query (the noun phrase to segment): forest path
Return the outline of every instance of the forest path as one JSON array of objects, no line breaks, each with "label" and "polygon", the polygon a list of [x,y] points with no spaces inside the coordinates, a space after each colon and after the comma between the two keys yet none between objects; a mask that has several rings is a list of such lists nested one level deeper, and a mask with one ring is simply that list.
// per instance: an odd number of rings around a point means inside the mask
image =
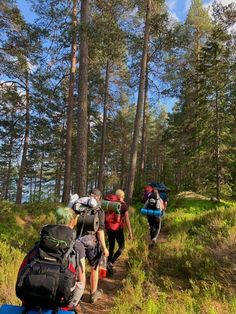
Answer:
[{"label": "forest path", "polygon": [[[86,288],[81,305],[81,309],[83,314],[109,314],[114,304],[114,299],[118,291],[122,289],[123,285],[123,279],[127,277],[128,271],[128,264],[127,266],[128,258],[121,256],[116,262],[114,268],[114,275],[110,277],[99,279],[99,283],[98,287],[102,289],[104,294],[103,294],[102,298],[98,300],[95,304],[89,304],[89,277],[87,277],[87,281]],[[164,243],[167,241],[168,235],[167,233],[161,232],[158,237],[157,243]],[[88,275],[90,275],[90,271],[88,267]]]},{"label": "forest path", "polygon": [[[123,279],[126,278],[128,271],[127,263],[127,259],[121,256],[116,262],[114,266],[114,272],[113,276],[101,279],[99,279],[99,283],[98,288],[103,290],[103,294],[102,298],[96,301],[96,303],[92,304],[89,303],[89,295],[90,297],[89,290],[90,287],[89,282],[89,277],[87,277],[87,281],[86,288],[81,305],[81,309],[83,314],[102,314],[109,313],[114,303],[114,299],[118,291],[122,289],[123,285]],[[89,265],[88,267],[88,275],[90,275]]]}]

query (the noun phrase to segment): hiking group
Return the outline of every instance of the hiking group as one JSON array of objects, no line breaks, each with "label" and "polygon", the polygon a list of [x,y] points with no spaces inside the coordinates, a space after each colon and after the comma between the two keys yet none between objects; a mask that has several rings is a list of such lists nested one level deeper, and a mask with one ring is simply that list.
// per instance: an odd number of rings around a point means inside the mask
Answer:
[{"label": "hiking group", "polygon": [[[86,258],[91,269],[90,274],[90,303],[92,304],[102,297],[103,292],[102,289],[98,289],[99,277],[99,267],[101,260],[108,259],[107,268],[108,273],[111,277],[114,272],[114,264],[122,253],[125,247],[125,242],[124,227],[127,226],[129,235],[129,239],[133,240],[133,235],[129,217],[128,207],[125,201],[125,194],[123,190],[119,189],[113,194],[108,194],[101,200],[101,192],[97,189],[93,189],[89,195],[81,198],[76,194],[71,197],[71,200],[67,207],[61,207],[56,210],[56,215],[57,223],[44,226],[41,231],[39,240],[26,256],[21,265],[18,274],[16,284],[16,295],[22,302],[23,308],[23,312],[26,313],[33,308],[40,309],[51,309],[53,313],[57,313],[58,310],[71,311],[75,313],[81,313],[80,302],[83,296],[86,284],[85,261]],[[144,192],[145,202],[144,209],[149,210],[153,208],[164,210],[164,204],[159,196],[158,189],[154,187],[148,193]],[[148,220],[152,242],[156,241],[159,226],[155,216],[147,213]],[[115,252],[115,245],[117,241],[118,248]],[[106,246],[106,234],[109,247]],[[153,205],[153,199],[156,200],[156,205]]]}]

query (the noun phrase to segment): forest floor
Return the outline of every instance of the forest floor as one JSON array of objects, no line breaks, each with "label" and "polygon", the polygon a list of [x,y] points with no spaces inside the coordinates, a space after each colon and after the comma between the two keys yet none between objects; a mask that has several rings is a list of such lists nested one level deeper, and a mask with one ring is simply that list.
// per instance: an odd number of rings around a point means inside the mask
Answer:
[{"label": "forest floor", "polygon": [[[90,294],[89,293],[89,276],[87,278],[86,290],[83,296],[83,300],[81,303],[81,309],[83,314],[102,314],[109,313],[114,303],[114,299],[118,291],[122,289],[123,285],[123,279],[126,278],[128,271],[127,262],[127,258],[123,258],[122,255],[116,262],[114,268],[114,274],[105,278],[99,279],[99,283],[98,288],[103,290],[103,295],[101,299],[97,300],[95,304],[90,304],[89,301]],[[89,265],[88,267],[88,276],[90,274]]]},{"label": "forest floor", "polygon": [[[122,256],[115,262],[114,268],[114,274],[110,277],[99,279],[99,284],[98,288],[103,290],[103,294],[102,298],[98,300],[95,304],[89,304],[89,276],[87,279],[86,289],[83,297],[83,301],[81,303],[81,313],[86,314],[109,314],[114,304],[114,300],[116,295],[118,291],[122,289],[123,285],[123,279],[127,278],[128,270],[128,264],[127,266],[128,259]],[[158,238],[157,243],[163,243],[167,241],[167,233],[160,233]],[[88,270],[88,276],[90,273],[88,268]]]}]

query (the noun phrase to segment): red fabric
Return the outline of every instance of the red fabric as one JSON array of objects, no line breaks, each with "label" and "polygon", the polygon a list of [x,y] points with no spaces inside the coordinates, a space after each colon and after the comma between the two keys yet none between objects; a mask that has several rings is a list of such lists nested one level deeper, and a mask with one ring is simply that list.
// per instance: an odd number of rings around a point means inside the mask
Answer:
[{"label": "red fabric", "polygon": [[119,229],[120,228],[121,216],[122,215],[117,214],[112,211],[110,211],[105,213],[105,227],[107,230],[111,230],[115,231]]},{"label": "red fabric", "polygon": [[149,185],[148,185],[144,187],[144,191],[150,193],[153,191],[153,187]]},{"label": "red fabric", "polygon": [[35,257],[38,252],[38,247],[34,247],[25,257],[22,262],[21,266],[20,266],[18,274],[19,274],[20,271],[27,265],[32,261],[33,257]]},{"label": "red fabric", "polygon": [[104,199],[109,201],[116,202],[121,202],[120,199],[121,198],[117,195],[113,194],[109,194],[105,196]]},{"label": "red fabric", "polygon": [[72,263],[69,263],[68,269],[73,273],[76,273],[76,271]]}]

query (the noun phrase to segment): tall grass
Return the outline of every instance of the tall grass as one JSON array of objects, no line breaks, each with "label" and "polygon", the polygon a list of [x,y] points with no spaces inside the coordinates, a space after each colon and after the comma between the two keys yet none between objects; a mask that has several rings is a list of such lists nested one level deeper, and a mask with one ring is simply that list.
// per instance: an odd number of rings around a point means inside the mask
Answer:
[{"label": "tall grass", "polygon": [[[166,314],[183,313],[190,314],[194,313],[225,314],[236,314],[236,270],[235,266],[236,254],[236,204],[224,202],[216,203],[200,197],[194,198],[187,194],[177,198],[164,219],[164,226],[161,233],[167,236],[167,241],[159,244],[152,250],[148,251],[148,227],[145,217],[141,217],[137,209],[132,218],[132,223],[135,227],[135,242],[129,248],[129,274],[124,284],[124,288],[117,297],[112,313],[148,313],[152,314],[159,313]],[[137,208],[142,207],[139,203]]]},{"label": "tall grass", "polygon": [[18,271],[26,252],[32,247],[39,237],[39,232],[42,226],[42,225],[55,222],[55,217],[53,213],[57,205],[58,204],[30,204],[23,206],[16,205],[9,202],[4,201],[0,203],[0,303],[19,304],[19,301],[15,294],[15,284]]}]

